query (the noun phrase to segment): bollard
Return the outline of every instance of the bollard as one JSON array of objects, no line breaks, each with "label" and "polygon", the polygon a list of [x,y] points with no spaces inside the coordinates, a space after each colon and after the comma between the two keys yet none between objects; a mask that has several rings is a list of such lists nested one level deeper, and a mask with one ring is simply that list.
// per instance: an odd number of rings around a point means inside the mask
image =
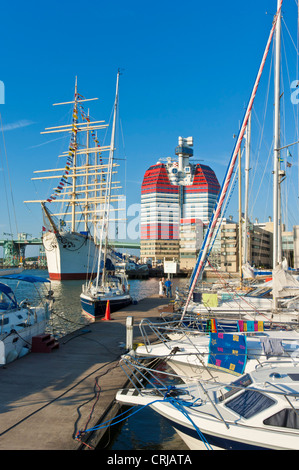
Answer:
[{"label": "bollard", "polygon": [[133,349],[133,328],[134,320],[132,316],[126,318],[126,349],[130,351],[131,350]]}]

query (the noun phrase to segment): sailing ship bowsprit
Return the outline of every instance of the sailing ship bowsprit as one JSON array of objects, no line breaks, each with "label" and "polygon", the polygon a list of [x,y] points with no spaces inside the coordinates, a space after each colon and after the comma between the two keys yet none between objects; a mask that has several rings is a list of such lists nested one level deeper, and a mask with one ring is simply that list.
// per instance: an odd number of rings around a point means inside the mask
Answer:
[{"label": "sailing ship bowsprit", "polygon": [[[24,201],[28,203],[38,202],[42,204],[43,218],[43,240],[50,280],[59,280],[85,279],[96,272],[98,256],[98,239],[97,232],[101,218],[102,207],[105,200],[108,166],[103,153],[110,150],[110,146],[100,145],[97,135],[97,131],[109,127],[104,121],[92,121],[84,108],[85,102],[94,100],[98,98],[87,99],[78,93],[76,77],[74,100],[67,102],[53,104],[71,106],[72,112],[72,122],[65,125],[47,128],[41,134],[58,133],[71,134],[68,149],[59,156],[64,162],[60,168],[34,171],[45,174],[31,179],[34,180],[53,180],[58,181],[50,196],[44,200]],[[113,181],[109,190],[115,190],[120,188],[118,181]],[[110,202],[118,201],[119,195],[111,197]],[[117,163],[113,163],[113,175],[116,171]]]}]

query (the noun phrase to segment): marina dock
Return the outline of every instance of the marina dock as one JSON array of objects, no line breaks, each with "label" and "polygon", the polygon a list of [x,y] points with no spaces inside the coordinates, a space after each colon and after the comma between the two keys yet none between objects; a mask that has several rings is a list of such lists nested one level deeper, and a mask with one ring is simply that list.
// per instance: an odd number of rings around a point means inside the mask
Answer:
[{"label": "marina dock", "polygon": [[31,353],[1,368],[1,397],[0,450],[83,450],[94,449],[103,438],[104,432],[95,432],[85,436],[84,443],[76,438],[78,431],[83,431],[106,421],[118,412],[119,406],[114,400],[117,391],[127,383],[127,377],[119,365],[120,356],[125,352],[126,334],[126,317],[134,317],[134,342],[141,340],[138,325],[143,318],[148,318],[153,321],[159,317],[159,307],[168,304],[169,300],[156,295],[142,300],[137,304],[111,314],[111,321],[98,320],[60,339],[58,348],[49,353]]}]

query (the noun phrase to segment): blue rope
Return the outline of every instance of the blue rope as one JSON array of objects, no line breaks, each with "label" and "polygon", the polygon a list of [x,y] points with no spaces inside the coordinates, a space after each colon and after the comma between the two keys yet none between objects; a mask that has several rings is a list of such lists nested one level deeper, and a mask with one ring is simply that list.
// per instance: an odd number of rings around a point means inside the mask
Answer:
[{"label": "blue rope", "polygon": [[[152,402],[139,407],[129,415],[127,414],[136,407],[134,406],[115,417],[97,426],[88,429],[83,432],[79,430],[76,436],[76,439],[79,439],[81,435],[86,433],[105,428],[106,427],[118,424],[125,420],[130,418],[145,408],[154,404],[155,403],[168,401],[170,403],[182,413],[191,423],[195,429],[200,438],[205,445],[208,450],[213,450],[212,448],[198,427],[191,418],[185,409],[185,407],[191,407],[195,404],[198,399],[190,403],[186,403],[185,401],[176,399],[176,398],[168,396],[171,390],[175,390],[175,386],[167,386],[167,390],[164,395],[163,400],[160,399],[152,401]],[[128,416],[121,417],[126,414]],[[117,421],[113,420],[117,419]]]},{"label": "blue rope", "polygon": [[[195,429],[200,438],[204,444],[207,450],[213,450],[211,445],[208,442],[198,427],[184,408],[186,405],[186,403],[180,401],[172,398],[168,398],[167,401],[168,401],[182,413],[191,423]],[[192,405],[194,404],[190,405],[188,406],[194,406]]]},{"label": "blue rope", "polygon": [[212,448],[198,427],[191,418],[185,409],[186,408],[194,406],[194,405],[198,399],[192,402],[188,403],[187,403],[183,400],[178,400],[177,398],[169,396],[170,391],[175,389],[175,386],[168,386],[168,389],[164,396],[164,401],[168,401],[184,415],[191,423],[195,429],[200,438],[205,445],[208,451],[209,450],[213,450]]}]

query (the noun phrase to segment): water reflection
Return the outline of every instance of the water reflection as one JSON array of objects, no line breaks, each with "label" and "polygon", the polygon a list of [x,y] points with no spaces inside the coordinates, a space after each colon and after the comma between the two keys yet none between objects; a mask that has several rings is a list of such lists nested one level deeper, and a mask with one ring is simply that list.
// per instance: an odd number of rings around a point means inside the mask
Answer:
[{"label": "water reflection", "polygon": [[[87,317],[83,315],[80,302],[80,294],[82,291],[83,280],[71,280],[69,281],[51,281],[51,287],[54,293],[54,311],[51,316],[48,328],[48,332],[57,338],[61,337],[74,331],[88,324],[92,321]],[[159,287],[158,288],[159,278],[151,278],[147,280],[141,280],[135,279],[129,280],[131,294],[133,299],[139,301],[147,297],[158,293]],[[27,283],[21,282],[18,287],[17,294],[17,299],[20,301],[27,297],[33,298],[38,301],[38,295],[35,291],[32,295],[32,286]],[[27,270],[25,274],[30,274],[47,278],[48,272],[44,270]],[[177,287],[186,286],[186,279],[177,278],[173,280],[173,291]]]}]

